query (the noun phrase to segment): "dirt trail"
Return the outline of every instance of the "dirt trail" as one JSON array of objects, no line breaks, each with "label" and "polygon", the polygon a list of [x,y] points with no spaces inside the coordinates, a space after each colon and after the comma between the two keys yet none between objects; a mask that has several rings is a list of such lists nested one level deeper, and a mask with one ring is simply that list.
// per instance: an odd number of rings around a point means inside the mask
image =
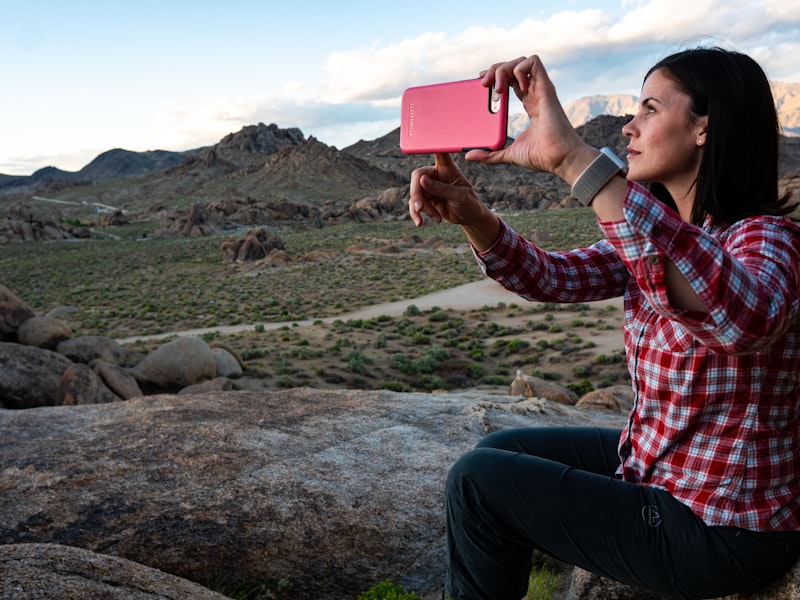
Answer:
[{"label": "dirt trail", "polygon": [[[501,302],[523,304],[525,300],[501,287],[498,283],[490,279],[484,279],[479,281],[432,293],[412,299],[374,305],[348,313],[325,318],[280,322],[262,323],[266,330],[278,329],[285,326],[310,326],[317,321],[331,323],[337,320],[364,319],[377,317],[382,315],[395,316],[403,314],[410,305],[414,305],[422,311],[436,307],[458,309],[472,309],[487,306],[494,306]],[[214,332],[225,334],[254,330],[255,324],[243,324],[239,325],[210,327],[142,336],[135,336],[116,340],[122,344],[140,341],[158,340],[173,336],[200,336]],[[622,307],[622,298],[602,301],[603,305],[614,304]]]}]

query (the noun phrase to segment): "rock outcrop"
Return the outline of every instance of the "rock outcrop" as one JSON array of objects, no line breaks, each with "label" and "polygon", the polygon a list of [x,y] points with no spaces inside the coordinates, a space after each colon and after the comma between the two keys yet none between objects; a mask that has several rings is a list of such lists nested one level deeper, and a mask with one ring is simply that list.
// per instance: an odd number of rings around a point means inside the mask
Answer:
[{"label": "rock outcrop", "polygon": [[28,207],[18,204],[9,208],[6,215],[0,215],[0,246],[18,242],[49,241],[80,239],[88,239],[92,235],[89,227],[65,223],[39,217],[32,214]]},{"label": "rock outcrop", "polygon": [[[0,521],[0,597],[42,600],[93,597],[133,600],[156,598],[190,600],[220,597],[204,587],[225,593],[244,582],[281,581],[295,600],[350,600],[379,581],[390,579],[427,600],[439,599],[444,571],[443,483],[450,464],[488,432],[506,427],[574,424],[622,427],[624,414],[604,409],[583,410],[546,400],[469,392],[436,394],[293,389],[280,392],[217,392],[193,395],[143,397],[111,404],[0,412],[0,496],[3,500]],[[661,600],[576,569],[570,578],[564,600]],[[800,581],[800,567],[796,567],[764,591],[725,600],[796,600]],[[114,595],[100,595],[113,586]]]},{"label": "rock outcrop", "polygon": [[[51,311],[48,315],[37,316],[28,305],[7,288],[0,286],[0,408],[23,409],[46,406],[93,404],[126,400],[147,393],[173,392],[220,378],[239,378],[245,373],[240,355],[230,348],[212,348],[199,337],[189,336],[167,342],[143,358],[125,349],[115,340],[101,336],[72,337],[72,329],[60,316],[71,313],[69,309]],[[224,383],[217,380],[213,389],[224,389]]]},{"label": "rock outcrop", "polygon": [[127,600],[225,600],[227,597],[186,580],[117,557],[95,553],[82,549],[68,546],[51,544],[13,544],[0,547],[0,597],[18,600],[79,600],[92,599]]},{"label": "rock outcrop", "polygon": [[296,599],[350,600],[381,580],[390,579],[426,598],[437,598],[443,576],[443,482],[450,464],[489,430],[519,425],[577,423],[621,426],[625,416],[609,411],[585,411],[537,399],[482,395],[479,391],[460,394],[408,394],[297,389],[280,392],[220,392],[189,396],[150,396],[110,404],[0,412],[0,498],[0,544],[64,544],[122,558],[214,588],[243,581],[289,580]]}]

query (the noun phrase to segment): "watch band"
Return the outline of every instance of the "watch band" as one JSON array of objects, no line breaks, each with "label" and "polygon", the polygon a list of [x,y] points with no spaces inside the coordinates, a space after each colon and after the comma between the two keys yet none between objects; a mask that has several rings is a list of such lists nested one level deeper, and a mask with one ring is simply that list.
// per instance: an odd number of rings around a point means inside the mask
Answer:
[{"label": "watch band", "polygon": [[600,148],[600,153],[576,179],[571,188],[571,195],[584,206],[588,206],[597,194],[615,175],[620,174],[624,176],[627,172],[627,164],[608,147]]}]

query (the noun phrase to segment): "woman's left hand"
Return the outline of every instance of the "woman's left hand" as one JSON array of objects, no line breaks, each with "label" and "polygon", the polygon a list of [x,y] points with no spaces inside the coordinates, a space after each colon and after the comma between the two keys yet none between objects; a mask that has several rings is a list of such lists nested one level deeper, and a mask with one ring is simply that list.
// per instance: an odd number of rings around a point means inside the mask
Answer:
[{"label": "woman's left hand", "polygon": [[586,152],[591,150],[576,133],[558,99],[555,88],[538,56],[532,55],[493,65],[483,75],[483,85],[501,90],[513,89],[530,118],[530,125],[509,146],[497,151],[473,150],[466,154],[467,159],[488,164],[507,163],[538,171],[553,173],[563,178],[568,174],[571,161],[577,158],[585,162]]}]

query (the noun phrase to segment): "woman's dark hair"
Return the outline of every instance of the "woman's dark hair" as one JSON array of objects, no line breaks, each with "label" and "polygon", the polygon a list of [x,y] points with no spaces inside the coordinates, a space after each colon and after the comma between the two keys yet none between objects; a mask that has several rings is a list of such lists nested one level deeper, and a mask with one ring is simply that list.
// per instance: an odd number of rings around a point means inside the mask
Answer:
[{"label": "woman's dark hair", "polygon": [[[660,68],[691,100],[690,108],[695,115],[709,117],[703,156],[697,177],[692,222],[700,226],[708,215],[716,225],[727,226],[749,216],[764,214],[781,215],[790,213],[795,207],[789,203],[789,194],[778,198],[778,164],[780,128],[769,81],[761,67],[747,55],[719,48],[696,48],[679,52],[663,59],[651,68],[645,78]],[[653,193],[661,199],[674,207],[674,201],[662,185],[653,185]]]}]

